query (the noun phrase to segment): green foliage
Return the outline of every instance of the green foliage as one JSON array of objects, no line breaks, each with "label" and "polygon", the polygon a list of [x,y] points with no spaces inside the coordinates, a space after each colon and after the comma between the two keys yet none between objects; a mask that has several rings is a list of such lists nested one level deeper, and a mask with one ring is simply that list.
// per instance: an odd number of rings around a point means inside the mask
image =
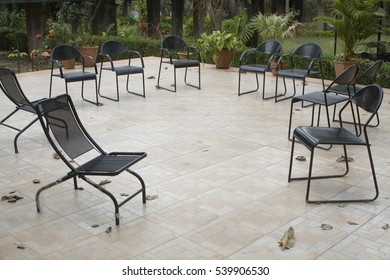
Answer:
[{"label": "green foliage", "polygon": [[334,0],[331,8],[331,12],[330,16],[325,16],[321,17],[335,28],[337,32],[337,36],[341,42],[342,50],[342,60],[351,60],[354,55],[355,49],[366,39],[377,32],[379,25],[378,18],[385,16],[384,11],[375,5],[382,1],[378,0],[357,1],[353,0]]},{"label": "green foliage", "polygon": [[246,14],[240,14],[233,17],[235,18],[223,20],[222,25],[222,30],[233,34],[236,36],[238,41],[243,45],[245,45],[251,38],[253,34],[253,30],[247,23],[247,18]]},{"label": "green foliage", "polygon": [[260,13],[256,16],[252,17],[250,21],[250,26],[258,32],[261,41],[271,39],[275,39],[281,42],[286,38],[294,38],[297,33],[298,28],[302,25],[295,19],[298,13],[292,11],[284,15],[270,14],[272,15],[264,15]]}]

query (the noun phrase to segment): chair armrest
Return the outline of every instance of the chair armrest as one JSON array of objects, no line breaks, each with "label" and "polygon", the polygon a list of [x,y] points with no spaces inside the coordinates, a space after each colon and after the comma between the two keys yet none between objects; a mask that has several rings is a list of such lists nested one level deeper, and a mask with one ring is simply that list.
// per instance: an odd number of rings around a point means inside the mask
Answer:
[{"label": "chair armrest", "polygon": [[172,63],[172,54],[169,50],[165,48],[161,48],[161,59],[165,58],[164,57],[164,53],[166,53],[167,57],[169,57],[171,65]]},{"label": "chair armrest", "polygon": [[95,73],[96,74],[98,73],[95,59],[91,56],[87,55],[81,55],[81,56],[83,63],[82,62],[83,68],[82,68],[84,72],[84,68],[85,70],[84,62],[86,59],[91,61],[92,62],[94,67]]},{"label": "chair armrest", "polygon": [[51,62],[52,65],[51,70],[51,74],[53,74],[54,68],[58,68],[60,73],[61,78],[63,78],[63,73],[61,61],[51,58],[49,58]]},{"label": "chair armrest", "polygon": [[[130,55],[134,54],[141,60],[142,68],[146,68],[144,66],[144,62],[143,57],[140,52],[132,50],[128,50],[129,57],[129,61],[131,58],[134,58]],[[130,61],[129,62],[130,65]]]},{"label": "chair armrest", "polygon": [[111,70],[114,71],[114,65],[112,57],[108,54],[99,53],[101,54],[99,54],[102,58],[101,64],[101,68],[102,68],[106,58],[108,61],[109,63],[110,61]]},{"label": "chair armrest", "polygon": [[197,58],[200,62],[200,53],[199,49],[195,46],[190,45],[192,46],[187,46],[185,47],[185,51],[189,52],[190,51],[194,52],[195,53],[196,53]]},{"label": "chair armrest", "polygon": [[256,49],[254,48],[250,49],[249,49],[243,52],[240,57],[239,60],[239,66],[241,66],[244,59],[249,56],[251,55],[255,55]]}]

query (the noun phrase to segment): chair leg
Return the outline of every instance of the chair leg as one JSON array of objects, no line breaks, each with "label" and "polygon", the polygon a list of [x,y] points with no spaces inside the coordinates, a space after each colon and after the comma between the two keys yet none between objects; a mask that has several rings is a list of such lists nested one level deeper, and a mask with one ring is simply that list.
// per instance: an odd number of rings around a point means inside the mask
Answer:
[{"label": "chair leg", "polygon": [[[129,76],[131,75],[127,75],[126,89],[128,93],[135,95],[140,96],[145,98],[145,87],[144,76],[144,72],[142,72],[143,89],[143,93],[142,94],[130,91],[129,88]],[[119,99],[119,94],[118,96],[118,101]]]},{"label": "chair leg", "polygon": [[[241,92],[241,73],[243,72],[239,71],[239,75],[238,92],[238,96],[255,92],[257,92],[259,88],[258,74],[256,73],[255,72],[256,82],[256,89],[247,91],[245,92]],[[264,90],[263,93],[263,99],[265,99],[264,96]]]},{"label": "chair leg", "polygon": [[156,86],[157,88],[166,90],[172,92],[176,92],[176,69],[173,65],[174,71],[174,82],[173,87],[174,85],[174,90],[172,90],[172,89],[161,86],[160,83],[161,68],[161,64],[160,62],[160,66],[159,70],[157,86]]},{"label": "chair leg", "polygon": [[[185,71],[184,81],[186,85],[199,89],[200,89],[200,66],[199,69],[199,79],[198,77],[199,81],[199,85],[197,86],[195,86],[187,82],[187,74],[188,66],[187,68],[186,66]],[[175,84],[176,86],[176,83]]]},{"label": "chair leg", "polygon": [[278,97],[286,96],[287,92],[287,88],[285,79],[286,78],[282,77],[283,79],[284,89],[284,93],[280,94],[278,94],[278,76],[276,76],[276,82],[275,93],[274,100],[275,98],[275,103],[279,101],[285,100],[286,99],[291,98],[295,96],[295,80],[293,79],[294,90],[294,94],[290,97],[286,97],[284,98],[278,99]]},{"label": "chair leg", "polygon": [[[103,104],[98,102],[99,89],[98,88],[97,80],[96,78],[94,79],[95,83],[95,89],[96,101],[93,101],[85,98],[84,95],[84,81],[81,81],[82,84],[81,89],[81,96],[83,100],[93,104],[97,106],[102,106]],[[66,92],[68,93],[68,89]]]},{"label": "chair leg", "polygon": [[18,139],[21,134],[25,131],[33,124],[37,121],[38,121],[39,118],[38,117],[36,118],[32,121],[29,124],[19,131],[19,133],[15,136],[14,141],[14,149],[15,153],[18,153],[17,142]]}]

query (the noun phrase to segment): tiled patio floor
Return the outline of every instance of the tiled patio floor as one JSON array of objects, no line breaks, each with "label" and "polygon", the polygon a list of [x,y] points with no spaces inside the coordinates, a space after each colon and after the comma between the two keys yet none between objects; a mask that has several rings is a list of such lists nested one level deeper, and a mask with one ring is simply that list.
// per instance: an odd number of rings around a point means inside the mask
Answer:
[{"label": "tiled patio floor", "polygon": [[[14,203],[0,202],[0,259],[265,259],[282,260],[299,259],[390,259],[390,229],[381,229],[390,222],[390,105],[387,91],[380,111],[381,123],[379,127],[370,129],[373,153],[380,189],[380,197],[372,203],[324,204],[305,204],[305,181],[287,183],[290,143],[287,139],[289,101],[262,100],[260,92],[237,97],[238,72],[236,68],[221,70],[212,65],[201,66],[202,90],[183,85],[183,71],[178,70],[178,87],[176,93],[155,89],[158,67],[158,58],[146,58],[146,98],[126,94],[122,78],[120,102],[101,99],[105,106],[98,107],[81,100],[78,84],[70,84],[70,91],[80,117],[91,134],[106,150],[145,151],[149,156],[132,168],[143,177],[147,185],[147,194],[159,196],[143,205],[139,196],[121,208],[121,226],[115,226],[112,202],[108,198],[88,185],[81,183],[85,190],[75,191],[70,181],[42,193],[42,212],[37,214],[34,200],[37,189],[65,174],[67,170],[62,162],[56,160],[39,124],[34,125],[19,138],[19,155],[13,152],[14,131],[2,126],[0,136],[0,195],[14,191],[25,198]],[[372,183],[365,149],[352,148],[350,154],[354,161],[349,175],[345,178],[315,182],[314,195],[328,197],[362,194],[371,195]],[[48,96],[49,71],[18,74],[22,87],[31,100]],[[317,171],[340,166],[336,161],[342,151],[336,148],[329,151],[318,151]],[[116,193],[126,192],[135,185],[122,174],[106,186]],[[296,241],[294,248],[282,251],[277,242],[291,225],[295,230]],[[308,124],[311,108],[294,111],[295,124]],[[115,93],[114,75],[106,74],[102,90],[107,93]],[[1,94],[0,107],[3,116],[14,108],[12,103]],[[15,124],[24,124],[32,118],[30,114],[20,113],[11,120]],[[268,76],[266,89],[268,95],[274,94],[275,78]],[[317,80],[309,80],[306,92],[321,88]],[[54,81],[56,93],[64,93],[64,83],[58,79]],[[307,167],[307,162],[296,162],[296,172],[303,174]],[[165,70],[163,84],[171,85],[172,71]],[[254,83],[254,75],[244,75],[244,84]],[[141,83],[133,76],[133,90],[141,90]],[[299,144],[296,152],[308,157],[308,152]],[[323,223],[332,225],[333,229],[325,231],[320,228]],[[41,184],[33,184],[33,179],[40,179]],[[93,90],[87,90],[86,95],[93,96]],[[23,244],[26,249],[18,249],[17,244]],[[111,226],[113,231],[106,233],[106,229]]]}]

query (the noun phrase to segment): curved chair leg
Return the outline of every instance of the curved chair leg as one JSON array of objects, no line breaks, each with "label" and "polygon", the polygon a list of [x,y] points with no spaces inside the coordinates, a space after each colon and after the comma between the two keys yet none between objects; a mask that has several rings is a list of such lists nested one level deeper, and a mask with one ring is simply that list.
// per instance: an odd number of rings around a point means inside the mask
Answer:
[{"label": "curved chair leg", "polygon": [[[257,92],[259,88],[258,74],[256,73],[255,72],[256,82],[256,89],[247,91],[245,92],[241,92],[241,76],[242,72],[240,71],[239,70],[239,74],[238,91],[238,96],[255,92]],[[264,96],[264,90],[263,92],[263,99],[265,99]],[[264,87],[262,88],[264,89]],[[263,84],[264,86],[264,83]]]},{"label": "curved chair leg", "polygon": [[[187,82],[187,72],[188,68],[186,66],[185,71],[184,81],[186,85],[199,89],[200,89],[200,66],[199,69],[199,76],[198,78],[199,82],[198,86],[195,86]],[[176,81],[175,84],[176,86]]]},{"label": "curved chair leg", "polygon": [[[129,90],[129,76],[131,75],[127,75],[126,88],[127,92],[134,95],[140,96],[145,98],[145,87],[144,72],[142,72],[143,89],[142,92],[143,92],[142,94],[135,92]],[[119,91],[118,93],[118,101],[119,99]]]},{"label": "curved chair leg", "polygon": [[36,193],[35,197],[37,212],[40,212],[41,207],[40,206],[40,202],[39,197],[41,193],[42,192],[47,189],[48,189],[65,181],[74,177],[74,176],[67,175],[59,179],[54,182],[48,184],[40,188]]}]

